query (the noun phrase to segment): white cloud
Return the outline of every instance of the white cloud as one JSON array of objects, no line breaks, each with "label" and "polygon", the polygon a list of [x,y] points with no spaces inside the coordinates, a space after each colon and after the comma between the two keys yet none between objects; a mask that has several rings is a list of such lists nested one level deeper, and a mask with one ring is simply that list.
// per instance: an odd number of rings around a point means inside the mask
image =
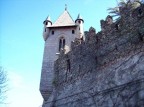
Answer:
[{"label": "white cloud", "polygon": [[33,84],[29,81],[24,76],[19,74],[15,72],[9,72],[8,75],[9,80],[9,84],[10,88],[8,92],[8,102],[9,104],[5,107],[39,107],[42,103],[42,98],[39,91],[37,84],[38,83],[34,84]]},{"label": "white cloud", "polygon": [[10,83],[10,87],[11,86],[15,88],[21,87],[23,83],[23,81],[22,76],[17,73],[13,72],[9,72],[8,74],[8,78]]}]

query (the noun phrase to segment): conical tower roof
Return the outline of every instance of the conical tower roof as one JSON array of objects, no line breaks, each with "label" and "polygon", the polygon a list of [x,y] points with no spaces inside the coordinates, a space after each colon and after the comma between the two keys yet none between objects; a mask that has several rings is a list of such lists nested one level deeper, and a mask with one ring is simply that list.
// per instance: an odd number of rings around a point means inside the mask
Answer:
[{"label": "conical tower roof", "polygon": [[77,19],[83,19],[79,13]]},{"label": "conical tower roof", "polygon": [[82,20],[84,23],[84,21],[81,15],[79,13],[78,16],[76,20],[75,19],[75,23],[77,20]]},{"label": "conical tower roof", "polygon": [[47,18],[46,19],[46,20],[51,21],[49,14]]},{"label": "conical tower roof", "polygon": [[50,22],[52,24],[49,14],[43,23],[48,22]]},{"label": "conical tower roof", "polygon": [[65,10],[59,17],[56,21],[52,26],[53,27],[66,26],[75,26],[75,23],[67,10],[66,8]]}]

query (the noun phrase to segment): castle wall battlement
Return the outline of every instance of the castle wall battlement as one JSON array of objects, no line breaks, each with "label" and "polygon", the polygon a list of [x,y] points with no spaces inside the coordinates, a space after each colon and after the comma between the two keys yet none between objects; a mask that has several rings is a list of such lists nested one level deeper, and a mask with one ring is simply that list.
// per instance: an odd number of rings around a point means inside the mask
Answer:
[{"label": "castle wall battlement", "polygon": [[[54,69],[55,73],[55,77],[53,81],[54,90],[50,98],[45,104],[49,107],[53,106],[60,107],[103,107],[107,106],[108,107],[119,106],[123,107],[130,106],[132,107],[137,106],[142,107],[144,104],[141,100],[144,99],[144,38],[144,5],[141,6],[129,13],[123,13],[120,19],[113,23],[108,23],[106,17],[106,21],[101,21],[102,31],[96,33],[95,29],[91,27],[88,32],[84,32],[86,37],[84,41],[76,39],[71,45],[71,50],[68,54],[61,53],[60,57],[55,61],[55,65]],[[139,11],[142,10],[142,13]]]},{"label": "castle wall battlement", "polygon": [[[89,32],[86,34],[86,38],[85,42],[80,43],[77,39],[72,45],[75,45],[71,47],[72,51],[71,50],[68,54],[64,55],[57,60],[56,63],[59,67],[63,73],[58,74],[62,76],[62,77],[66,77],[67,70],[68,63],[67,65],[67,60],[70,59],[71,68],[70,68],[69,72],[72,73],[76,72],[77,78],[79,71],[74,69],[80,69],[80,65],[84,70],[80,70],[83,71],[87,71],[85,67],[84,67],[82,63],[83,62],[87,63],[87,65],[86,67],[90,67],[92,62],[96,65],[95,66],[97,69],[103,66],[105,66],[112,62],[117,61],[118,58],[124,57],[132,52],[133,50],[142,49],[141,51],[143,51],[144,47],[143,48],[144,36],[144,13],[143,16],[132,17],[126,16],[124,17],[127,17],[127,20],[123,21],[123,19],[120,19],[118,25],[119,23],[119,28],[120,29],[116,30],[114,25],[118,23],[117,22],[112,24],[112,25],[107,26],[106,28],[109,28],[103,31],[99,32],[96,34],[94,28],[90,28]],[[69,74],[67,74],[67,78],[58,80],[61,83],[63,83],[70,79],[69,76]],[[90,65],[88,65],[88,63],[89,62],[85,61],[86,59],[90,60]],[[72,70],[73,67],[73,65],[77,67],[73,69]],[[77,60],[79,63],[79,60],[81,64],[77,63]],[[75,65],[76,62],[77,65]]]}]

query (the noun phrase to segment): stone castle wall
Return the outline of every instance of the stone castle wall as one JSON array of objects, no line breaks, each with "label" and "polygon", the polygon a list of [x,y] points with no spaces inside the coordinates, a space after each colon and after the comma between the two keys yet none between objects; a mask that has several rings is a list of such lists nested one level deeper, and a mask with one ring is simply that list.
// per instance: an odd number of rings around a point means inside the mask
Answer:
[{"label": "stone castle wall", "polygon": [[[72,47],[71,45],[72,50],[67,54],[60,54],[59,58],[56,60],[54,69],[55,73],[55,77],[53,81],[53,92],[50,97],[48,101],[44,102],[43,106],[46,107],[142,107],[144,104],[144,7],[143,5],[128,14],[123,13],[120,19],[114,23],[109,23],[103,20],[101,22],[102,31],[97,33],[94,28],[90,28],[89,32],[85,32],[86,36],[85,42],[83,41],[75,40],[75,42],[72,42]],[[142,9],[142,13],[140,12]]]},{"label": "stone castle wall", "polygon": [[[53,28],[49,28],[49,32],[50,32],[48,36],[48,38],[45,42],[45,46],[44,50],[43,59],[41,76],[40,89],[42,95],[45,101],[46,100],[47,100],[52,91],[53,91],[52,86],[53,84],[52,83],[54,75],[54,61],[58,58],[59,50],[59,41],[62,36],[65,40],[66,41],[65,46],[66,52],[64,53],[67,53],[70,49],[71,44],[71,40],[75,40],[73,39],[76,38],[77,35],[76,34],[72,34],[72,30],[76,30],[76,29],[75,25],[74,27],[69,27]],[[52,31],[54,31],[54,34],[52,34]],[[70,36],[67,36],[68,35]]]}]

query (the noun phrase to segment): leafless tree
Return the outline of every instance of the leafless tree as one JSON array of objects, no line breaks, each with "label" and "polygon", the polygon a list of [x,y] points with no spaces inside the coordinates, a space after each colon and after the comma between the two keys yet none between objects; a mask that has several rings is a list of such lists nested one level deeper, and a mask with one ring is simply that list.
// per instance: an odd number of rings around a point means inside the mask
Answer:
[{"label": "leafless tree", "polygon": [[7,74],[5,70],[0,66],[0,104],[4,103],[6,101],[4,101],[6,98],[7,84]]}]

